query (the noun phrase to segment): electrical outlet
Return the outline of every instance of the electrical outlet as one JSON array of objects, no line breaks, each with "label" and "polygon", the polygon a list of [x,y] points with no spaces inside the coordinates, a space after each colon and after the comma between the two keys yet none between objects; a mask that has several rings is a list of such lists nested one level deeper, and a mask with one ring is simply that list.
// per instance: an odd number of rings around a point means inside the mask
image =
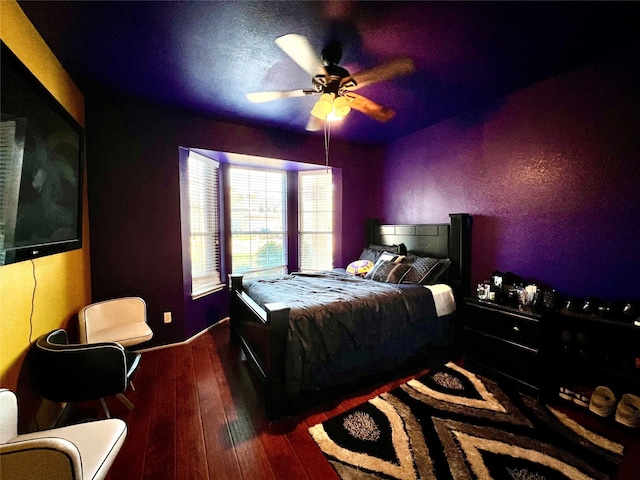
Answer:
[{"label": "electrical outlet", "polygon": [[173,322],[172,321],[172,316],[171,312],[164,312],[164,322],[165,324]]}]

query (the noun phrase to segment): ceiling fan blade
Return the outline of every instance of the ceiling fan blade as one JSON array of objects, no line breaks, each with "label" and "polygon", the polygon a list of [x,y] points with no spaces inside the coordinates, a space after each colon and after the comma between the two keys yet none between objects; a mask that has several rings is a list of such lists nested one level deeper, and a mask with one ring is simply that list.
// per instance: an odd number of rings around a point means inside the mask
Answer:
[{"label": "ceiling fan blade", "polygon": [[349,99],[351,108],[361,112],[381,122],[386,122],[395,116],[395,111],[392,110],[356,93],[349,91],[344,96]]},{"label": "ceiling fan blade", "polygon": [[399,58],[370,69],[363,71],[342,79],[341,85],[344,85],[353,79],[356,83],[355,87],[349,87],[349,90],[354,90],[373,83],[387,80],[410,73],[415,72],[415,66],[413,62],[410,58]]},{"label": "ceiling fan blade", "polygon": [[263,92],[247,93],[246,96],[251,102],[256,103],[261,103],[285,98],[298,97],[315,94],[314,90],[297,89],[299,90],[279,91],[267,91]]},{"label": "ceiling fan blade", "polygon": [[321,130],[323,126],[323,121],[316,117],[312,115],[310,115],[307,124],[305,128],[308,131],[312,132]]},{"label": "ceiling fan blade", "polygon": [[306,37],[298,34],[287,34],[276,39],[276,44],[286,53],[304,70],[312,77],[320,74],[325,75],[325,68],[318,55],[311,46]]}]

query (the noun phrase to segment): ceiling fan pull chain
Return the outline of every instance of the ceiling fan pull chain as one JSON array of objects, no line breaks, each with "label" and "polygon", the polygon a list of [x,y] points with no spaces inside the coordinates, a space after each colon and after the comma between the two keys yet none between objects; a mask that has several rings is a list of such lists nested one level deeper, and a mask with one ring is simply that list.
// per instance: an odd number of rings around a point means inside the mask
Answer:
[{"label": "ceiling fan pull chain", "polygon": [[324,121],[324,136],[325,158],[325,164],[328,174],[329,168],[329,153],[330,135],[330,131],[331,127],[330,123],[326,118]]}]

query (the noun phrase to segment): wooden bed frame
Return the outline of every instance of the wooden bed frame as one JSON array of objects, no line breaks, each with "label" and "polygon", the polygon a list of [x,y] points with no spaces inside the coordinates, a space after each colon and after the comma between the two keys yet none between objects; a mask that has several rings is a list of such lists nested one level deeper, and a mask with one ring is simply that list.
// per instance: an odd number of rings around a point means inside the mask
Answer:
[{"label": "wooden bed frame", "polygon": [[[262,308],[243,291],[242,275],[232,274],[228,276],[231,294],[230,309],[231,335],[232,340],[240,343],[251,367],[264,385],[267,417],[271,420],[285,417],[290,411],[290,400],[287,396],[285,385],[285,344],[289,326],[289,308],[281,303],[271,303]],[[458,305],[470,290],[470,263],[471,219],[470,214],[450,214],[450,224],[385,225],[376,220],[367,220],[367,243],[390,245],[404,243],[408,251],[437,258],[450,258],[451,262],[447,282],[453,289]]]}]

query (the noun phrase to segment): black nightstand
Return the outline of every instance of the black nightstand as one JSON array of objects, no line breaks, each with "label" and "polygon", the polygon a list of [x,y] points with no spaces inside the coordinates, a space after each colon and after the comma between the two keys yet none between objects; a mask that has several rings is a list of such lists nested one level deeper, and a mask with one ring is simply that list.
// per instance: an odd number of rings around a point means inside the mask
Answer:
[{"label": "black nightstand", "polygon": [[519,390],[539,397],[543,386],[542,374],[544,361],[542,350],[542,325],[543,315],[532,311],[526,311],[515,308],[473,298],[465,298],[464,320],[465,324],[465,348],[464,367],[500,382],[508,383]]}]

